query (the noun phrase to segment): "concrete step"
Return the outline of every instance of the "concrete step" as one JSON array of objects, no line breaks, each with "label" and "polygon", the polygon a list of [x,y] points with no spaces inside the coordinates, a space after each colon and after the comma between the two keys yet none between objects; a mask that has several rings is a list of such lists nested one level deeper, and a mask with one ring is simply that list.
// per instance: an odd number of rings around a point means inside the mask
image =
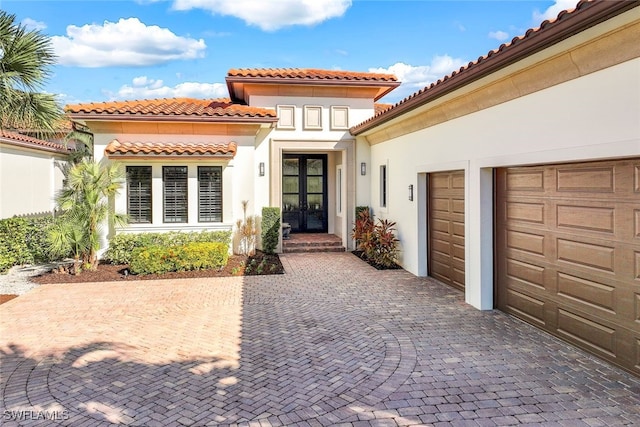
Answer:
[{"label": "concrete step", "polygon": [[344,252],[345,248],[341,246],[329,245],[299,245],[291,246],[285,245],[283,249],[283,253],[300,253],[323,252]]}]

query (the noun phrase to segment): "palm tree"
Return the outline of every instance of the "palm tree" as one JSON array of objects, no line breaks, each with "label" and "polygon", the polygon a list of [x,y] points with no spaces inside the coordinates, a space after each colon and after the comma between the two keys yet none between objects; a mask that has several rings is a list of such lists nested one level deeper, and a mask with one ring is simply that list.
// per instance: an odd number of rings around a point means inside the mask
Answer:
[{"label": "palm tree", "polygon": [[63,116],[63,111],[57,103],[53,95],[39,92],[50,75],[49,67],[55,63],[55,56],[49,38],[35,30],[31,31],[16,22],[16,16],[0,10],[0,129],[32,130],[53,131]]},{"label": "palm tree", "polygon": [[108,220],[109,226],[126,224],[126,216],[116,214],[110,205],[109,200],[117,194],[124,181],[124,170],[120,165],[93,161],[85,159],[70,168],[67,175],[67,182],[64,189],[60,192],[56,200],[59,208],[64,211],[65,220],[58,223],[49,234],[49,238],[53,251],[61,255],[72,254],[78,263],[81,259],[86,268],[93,269],[97,267],[97,253],[100,248],[100,227]]}]

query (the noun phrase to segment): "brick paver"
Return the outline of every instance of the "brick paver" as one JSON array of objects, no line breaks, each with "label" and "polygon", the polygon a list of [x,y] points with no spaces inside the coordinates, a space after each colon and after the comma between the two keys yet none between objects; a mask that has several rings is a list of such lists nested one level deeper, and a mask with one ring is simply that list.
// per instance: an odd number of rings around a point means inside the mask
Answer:
[{"label": "brick paver", "polygon": [[213,425],[281,426],[377,426],[624,425],[640,425],[640,380],[501,312],[481,312],[465,304],[462,294],[428,278],[417,278],[401,270],[377,271],[348,253],[336,254],[293,254],[281,256],[288,274],[273,276],[57,285],[45,285],[0,306],[1,407],[3,425],[72,425],[198,426]]}]

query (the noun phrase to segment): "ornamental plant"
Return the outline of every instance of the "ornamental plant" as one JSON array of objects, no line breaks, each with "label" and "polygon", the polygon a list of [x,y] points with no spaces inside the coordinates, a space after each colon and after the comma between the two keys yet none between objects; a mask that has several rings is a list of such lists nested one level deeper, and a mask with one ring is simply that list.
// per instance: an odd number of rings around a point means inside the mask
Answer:
[{"label": "ornamental plant", "polygon": [[378,219],[377,225],[371,217],[368,209],[361,211],[355,223],[353,231],[353,237],[356,241],[358,250],[363,252],[362,256],[371,263],[382,268],[393,268],[397,263],[398,248],[397,246],[399,241],[395,235],[395,227],[396,223],[391,221]]}]

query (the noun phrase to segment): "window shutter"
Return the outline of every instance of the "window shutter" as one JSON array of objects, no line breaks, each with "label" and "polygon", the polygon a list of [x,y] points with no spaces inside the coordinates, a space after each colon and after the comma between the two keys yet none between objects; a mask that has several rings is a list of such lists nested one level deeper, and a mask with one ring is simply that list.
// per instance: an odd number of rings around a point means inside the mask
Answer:
[{"label": "window shutter", "polygon": [[127,199],[128,203],[127,208],[130,223],[152,223],[152,196],[151,192],[152,170],[151,166],[126,166],[127,184]]},{"label": "window shutter", "polygon": [[163,166],[164,220],[165,223],[184,223],[188,222],[188,196],[187,183],[188,178],[186,166]]},{"label": "window shutter", "polygon": [[198,168],[198,179],[199,197],[198,218],[199,222],[222,222],[222,166],[202,166]]}]

